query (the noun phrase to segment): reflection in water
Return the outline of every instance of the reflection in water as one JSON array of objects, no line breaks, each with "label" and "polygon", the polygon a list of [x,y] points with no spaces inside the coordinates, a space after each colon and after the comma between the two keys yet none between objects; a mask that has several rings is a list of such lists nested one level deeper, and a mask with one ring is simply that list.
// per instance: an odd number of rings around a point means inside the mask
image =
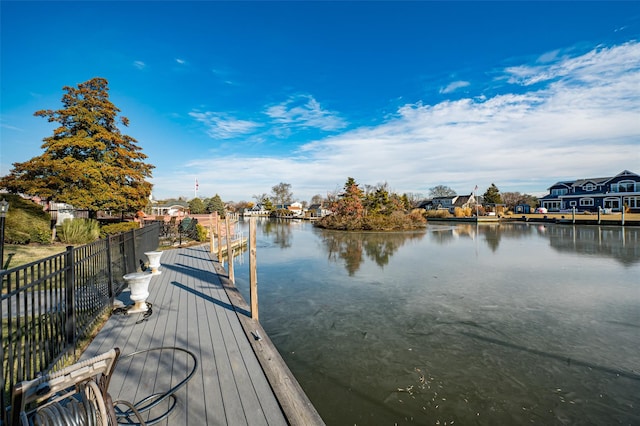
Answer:
[{"label": "reflection in water", "polygon": [[[640,335],[640,295],[636,280],[640,273],[639,228],[523,224],[429,224],[425,233],[348,233],[317,230],[307,223],[286,225],[281,223],[258,229],[258,272],[260,283],[260,312],[262,324],[327,425],[500,424],[639,424],[640,362],[637,352]],[[248,265],[239,265],[235,272],[238,289],[248,298]],[[286,236],[288,248],[276,243]]]},{"label": "reflection in water", "polygon": [[634,227],[597,226],[528,224],[518,223],[486,224],[462,224],[450,226],[440,225],[429,225],[429,231],[430,241],[440,244],[449,244],[460,238],[481,239],[492,252],[497,252],[501,239],[527,239],[534,233],[549,240],[553,249],[564,252],[572,252],[583,255],[591,255],[614,258],[624,265],[631,265],[640,261],[640,228]]},{"label": "reflection in water", "polygon": [[318,228],[317,232],[321,239],[327,251],[329,259],[335,262],[339,260],[343,260],[350,277],[358,270],[364,260],[363,252],[380,267],[387,265],[395,252],[409,240],[418,240],[424,237],[425,232],[382,233],[370,232],[350,232],[330,231]]},{"label": "reflection in water", "polygon": [[272,243],[283,249],[291,246],[292,224],[292,220],[261,218],[256,218],[257,228],[261,234],[270,239]]},{"label": "reflection in water", "polygon": [[583,255],[591,255],[612,257],[627,267],[640,261],[640,231],[637,227],[583,226],[564,225],[545,228],[544,233],[550,240],[552,248],[560,252],[573,252]]}]

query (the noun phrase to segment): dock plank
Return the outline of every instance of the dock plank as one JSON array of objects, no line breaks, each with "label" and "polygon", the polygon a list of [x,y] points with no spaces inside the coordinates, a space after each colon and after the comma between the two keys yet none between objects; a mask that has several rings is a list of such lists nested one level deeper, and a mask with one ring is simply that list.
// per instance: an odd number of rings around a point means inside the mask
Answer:
[{"label": "dock plank", "polygon": [[[164,251],[161,261],[161,274],[153,277],[150,285],[148,301],[152,303],[152,313],[146,320],[142,314],[112,315],[81,357],[86,359],[116,347],[125,355],[142,350],[159,347],[179,347],[193,352],[199,361],[196,374],[177,394],[177,404],[170,417],[158,424],[211,425],[285,425],[289,423],[271,387],[238,316],[219,277],[220,270],[210,258],[207,246],[200,246]],[[115,370],[109,389],[112,398],[137,401],[153,393],[165,390],[178,383],[190,369],[183,354],[164,351],[160,354],[148,354],[131,358],[122,357]],[[128,293],[124,292],[121,296],[126,304]]]}]

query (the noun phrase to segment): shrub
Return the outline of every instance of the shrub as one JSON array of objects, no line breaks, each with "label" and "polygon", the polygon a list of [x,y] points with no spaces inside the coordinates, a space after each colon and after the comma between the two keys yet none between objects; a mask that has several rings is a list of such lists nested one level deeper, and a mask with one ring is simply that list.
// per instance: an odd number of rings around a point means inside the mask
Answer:
[{"label": "shrub", "polygon": [[100,233],[103,238],[109,235],[115,235],[135,229],[137,229],[141,226],[136,222],[120,222],[118,223],[109,224],[103,226]]},{"label": "shrub", "polygon": [[57,234],[60,241],[66,244],[86,244],[94,241],[100,237],[100,225],[96,220],[90,219],[76,218],[74,219],[65,219],[62,224],[58,228]]},{"label": "shrub", "polygon": [[447,218],[451,217],[451,215],[448,210],[444,209],[438,209],[436,210],[428,210],[426,214],[427,218]]},{"label": "shrub", "polygon": [[473,214],[471,208],[467,207],[464,208],[456,207],[454,209],[454,216],[457,218],[465,217],[469,217]]},{"label": "shrub", "polygon": [[421,209],[414,209],[409,213],[408,218],[415,224],[424,224],[426,221],[424,213],[425,212]]},{"label": "shrub", "polygon": [[197,239],[200,243],[201,242],[207,241],[208,235],[208,230],[202,225],[198,223],[199,224],[196,224],[197,235]]}]

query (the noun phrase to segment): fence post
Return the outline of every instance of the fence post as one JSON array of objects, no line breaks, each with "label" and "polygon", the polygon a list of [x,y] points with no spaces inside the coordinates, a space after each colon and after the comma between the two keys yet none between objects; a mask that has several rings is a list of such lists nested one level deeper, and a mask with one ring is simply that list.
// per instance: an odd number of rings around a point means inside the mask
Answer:
[{"label": "fence post", "polygon": [[218,262],[222,264],[222,247],[221,242],[222,242],[220,226],[220,217],[218,213],[216,211],[216,221],[217,235],[218,255]]},{"label": "fence post", "polygon": [[121,271],[126,274],[127,272],[127,251],[125,245],[125,233],[122,233],[118,234],[118,244],[119,250],[121,254],[122,264]]},{"label": "fence post", "polygon": [[250,303],[251,307],[250,310],[252,319],[258,321],[259,318],[258,309],[257,274],[256,255],[256,221],[255,217],[251,217],[249,231],[249,243],[250,275]]},{"label": "fence post", "polygon": [[210,247],[210,253],[213,253],[214,251],[214,240],[213,221],[213,216],[211,213],[209,216],[209,227]]},{"label": "fence post", "polygon": [[137,247],[137,240],[136,242],[137,237],[136,233],[136,229],[132,229],[131,231],[132,235],[132,243],[134,259],[133,266],[135,266],[134,272],[138,270],[138,261],[141,257],[142,256],[138,256]]},{"label": "fence post", "polygon": [[231,235],[230,218],[228,214],[225,216],[226,228],[226,237],[228,268],[228,277],[231,282],[235,283],[234,273],[233,256],[233,244],[231,240]]},{"label": "fence post", "polygon": [[114,284],[112,266],[111,242],[111,235],[107,235],[106,239],[106,247],[107,265],[108,293],[111,305],[114,301]]},{"label": "fence post", "polygon": [[66,337],[66,342],[68,349],[68,353],[72,354],[75,348],[75,306],[74,308],[75,272],[73,246],[67,246],[65,256],[65,266],[66,270],[65,279],[65,291]]}]

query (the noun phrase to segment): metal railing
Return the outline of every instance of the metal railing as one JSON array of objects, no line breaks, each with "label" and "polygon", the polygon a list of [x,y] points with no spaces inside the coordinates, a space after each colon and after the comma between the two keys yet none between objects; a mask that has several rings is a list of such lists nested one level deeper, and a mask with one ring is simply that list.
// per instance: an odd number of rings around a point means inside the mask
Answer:
[{"label": "metal railing", "polygon": [[24,265],[1,271],[2,289],[0,308],[0,317],[2,321],[2,332],[0,336],[0,358],[2,362],[0,377],[2,383],[0,424],[6,424],[6,415],[10,400],[10,392],[14,385],[21,381],[34,379],[37,375],[59,369],[68,361],[76,362],[78,343],[89,338],[92,328],[100,317],[110,309],[114,299],[126,286],[123,275],[140,269],[146,257],[143,252],[156,250],[159,245],[160,224],[154,223],[145,227],[105,238],[80,247],[69,246],[64,252]]}]

